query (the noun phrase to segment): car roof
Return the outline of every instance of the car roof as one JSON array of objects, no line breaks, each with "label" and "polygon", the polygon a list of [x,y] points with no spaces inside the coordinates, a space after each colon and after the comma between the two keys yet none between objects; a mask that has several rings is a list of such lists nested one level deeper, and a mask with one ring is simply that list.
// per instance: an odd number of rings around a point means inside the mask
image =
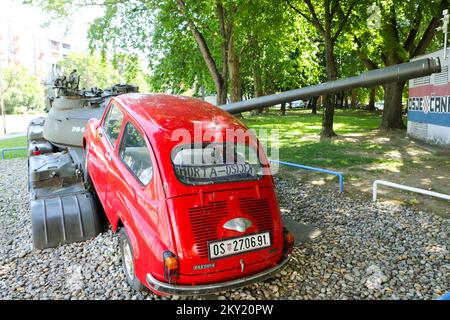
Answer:
[{"label": "car roof", "polygon": [[[132,93],[118,96],[114,98],[131,117],[141,126],[149,140],[163,181],[171,187],[164,190],[168,198],[194,192],[191,186],[185,185],[179,181],[171,164],[172,160],[171,155],[175,147],[180,144],[196,142],[205,139],[205,131],[213,131],[211,136],[216,142],[218,137],[227,138],[230,129],[244,131],[249,129],[232,115],[213,105],[198,99],[182,96],[163,94],[142,94]],[[180,141],[171,137],[176,129],[188,130],[194,141]],[[216,190],[229,188],[228,184],[216,184],[205,186],[197,186],[206,190]],[[202,122],[201,136],[193,129],[196,122]],[[271,179],[264,179],[257,183],[264,183],[271,187]],[[245,186],[254,185],[255,181],[250,182],[238,182]],[[266,159],[261,146],[259,155]],[[258,139],[251,139],[248,143],[255,144]]]},{"label": "car roof", "polygon": [[148,136],[157,139],[166,138],[167,133],[170,133],[177,129],[185,129],[191,132],[194,130],[194,123],[202,123],[203,127],[215,131],[224,131],[227,129],[247,129],[247,127],[230,114],[215,106],[199,99],[183,96],[164,94],[153,94],[129,93],[113,98],[120,103],[123,108],[140,124]]}]

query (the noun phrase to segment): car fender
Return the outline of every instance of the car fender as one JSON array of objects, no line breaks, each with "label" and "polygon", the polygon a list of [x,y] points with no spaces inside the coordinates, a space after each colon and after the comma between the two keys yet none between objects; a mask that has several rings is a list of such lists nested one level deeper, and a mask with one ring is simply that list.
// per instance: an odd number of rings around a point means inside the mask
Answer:
[{"label": "car fender", "polygon": [[127,222],[123,220],[123,216],[122,216],[119,214],[121,216],[120,219],[122,222],[127,234],[132,246],[134,255],[134,258],[137,259],[139,258],[140,252],[138,242],[135,234],[133,231],[133,230]]},{"label": "car fender", "polygon": [[117,218],[113,221],[109,221],[111,225],[111,227],[113,231],[113,232],[117,232],[119,225],[119,221],[124,221],[124,219],[122,215],[123,214],[119,214],[115,217]]},{"label": "car fender", "polygon": [[[141,231],[134,229],[130,224],[136,222],[134,221],[127,222],[124,217],[120,212],[120,219],[125,229],[131,243],[135,261],[135,269],[136,275],[142,282],[146,282],[146,275],[151,269],[153,275],[161,279],[164,277],[163,260],[162,261],[163,252],[167,250],[167,246],[158,238],[156,234],[152,234],[150,238],[144,239],[142,234],[137,234]],[[152,254],[146,254],[146,248],[149,245],[152,249]],[[140,246],[142,246],[142,256],[141,254]]]}]

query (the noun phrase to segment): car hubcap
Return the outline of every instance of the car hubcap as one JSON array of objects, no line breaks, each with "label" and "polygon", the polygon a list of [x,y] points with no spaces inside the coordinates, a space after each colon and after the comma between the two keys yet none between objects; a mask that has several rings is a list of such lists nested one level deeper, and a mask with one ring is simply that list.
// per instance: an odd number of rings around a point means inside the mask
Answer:
[{"label": "car hubcap", "polygon": [[133,280],[134,278],[134,266],[133,259],[131,251],[131,249],[128,243],[125,243],[123,253],[124,251],[124,262],[126,271],[130,279]]}]

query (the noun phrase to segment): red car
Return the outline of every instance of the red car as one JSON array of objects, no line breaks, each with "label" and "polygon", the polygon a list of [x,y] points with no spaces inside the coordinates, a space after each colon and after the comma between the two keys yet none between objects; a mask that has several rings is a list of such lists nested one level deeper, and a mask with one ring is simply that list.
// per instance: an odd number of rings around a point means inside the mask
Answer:
[{"label": "red car", "polygon": [[134,289],[140,290],[145,286],[158,294],[174,294],[181,295],[206,294],[232,289],[269,278],[286,265],[294,243],[294,237],[284,228],[267,159],[256,138],[248,138],[245,143],[236,138],[225,140],[226,133],[248,130],[245,126],[230,114],[208,103],[192,98],[160,94],[125,94],[112,99],[101,120],[92,119],[88,122],[83,144],[86,150],[86,177],[93,186],[114,232],[119,231],[123,264],[127,280]]}]

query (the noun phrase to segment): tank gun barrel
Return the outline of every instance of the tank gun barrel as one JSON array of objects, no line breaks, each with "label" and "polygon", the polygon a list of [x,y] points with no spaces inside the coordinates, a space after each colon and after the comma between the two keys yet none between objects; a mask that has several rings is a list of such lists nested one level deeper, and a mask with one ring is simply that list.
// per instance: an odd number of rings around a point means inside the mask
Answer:
[{"label": "tank gun barrel", "polygon": [[434,73],[441,72],[441,64],[439,58],[429,58],[387,67],[383,69],[378,69],[366,72],[357,76],[324,83],[299,89],[296,89],[280,93],[224,105],[219,106],[224,110],[233,114],[252,110],[257,108],[266,107],[289,102],[343,91],[360,87],[372,87],[378,85],[403,81],[430,75]]}]

